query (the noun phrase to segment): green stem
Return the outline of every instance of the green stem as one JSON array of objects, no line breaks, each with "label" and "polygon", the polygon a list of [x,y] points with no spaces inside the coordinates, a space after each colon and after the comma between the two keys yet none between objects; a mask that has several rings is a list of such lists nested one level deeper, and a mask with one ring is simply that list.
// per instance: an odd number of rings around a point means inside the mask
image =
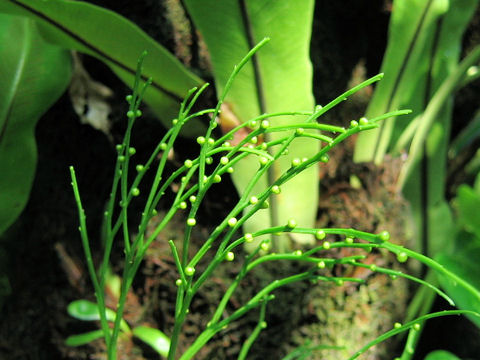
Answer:
[{"label": "green stem", "polygon": [[105,309],[106,309],[103,289],[99,282],[94,265],[88,238],[86,222],[86,216],[82,205],[78,185],[75,174],[74,167],[70,165],[70,174],[71,176],[74,195],[78,209],[80,226],[79,228],[88,269],[90,277],[94,286],[95,294],[97,301],[101,325],[107,347],[111,344],[110,330],[109,329]]},{"label": "green stem", "polygon": [[170,343],[170,347],[167,359],[170,360],[175,360],[176,351],[178,343],[180,333],[187,314],[190,303],[193,297],[193,293],[190,289],[185,292],[185,296],[181,304],[182,304],[182,308],[178,315],[175,319],[174,328],[171,336]]},{"label": "green stem", "polygon": [[259,317],[257,325],[244,343],[238,356],[238,360],[245,360],[250,349],[252,345],[259,335],[262,330],[266,328],[267,324],[265,322],[265,315],[266,311],[267,299],[264,299],[261,305]]},{"label": "green stem", "polygon": [[401,326],[393,329],[376,338],[376,339],[370,342],[359,350],[352,356],[347,360],[352,360],[356,359],[370,348],[379,343],[384,341],[389,338],[408,330],[412,328],[416,325],[421,323],[429,319],[443,316],[460,315],[469,315],[480,316],[480,314],[472,311],[464,310],[451,310],[447,311],[442,311],[425,315],[420,317]]},{"label": "green stem", "polygon": [[[242,316],[253,308],[261,305],[262,301],[265,297],[269,298],[269,293],[281,286],[291,283],[308,279],[312,276],[312,272],[306,272],[298,274],[280,280],[276,280],[264,288],[258,293],[244,306],[237,310],[227,318],[219,322],[208,327],[202,332],[194,342],[180,358],[180,360],[187,360],[192,358],[214,335],[230,323]],[[170,356],[168,360],[174,360]]]}]

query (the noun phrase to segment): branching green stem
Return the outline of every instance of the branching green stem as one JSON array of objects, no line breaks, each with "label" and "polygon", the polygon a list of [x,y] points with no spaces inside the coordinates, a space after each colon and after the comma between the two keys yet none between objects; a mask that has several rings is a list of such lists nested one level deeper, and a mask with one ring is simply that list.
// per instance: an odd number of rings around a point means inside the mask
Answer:
[{"label": "branching green stem", "polygon": [[[430,258],[388,242],[381,236],[350,229],[316,229],[295,227],[288,224],[278,225],[247,235],[235,237],[245,222],[265,205],[274,192],[274,187],[282,185],[306,169],[328,159],[327,152],[350,136],[379,126],[379,122],[390,117],[408,114],[408,110],[394,111],[372,119],[362,119],[346,128],[315,123],[319,117],[357,91],[381,79],[383,74],[371,78],[336,98],[324,107],[317,107],[314,111],[288,112],[261,115],[247,123],[242,124],[216,140],[211,137],[221,105],[235,77],[244,65],[269,39],[264,39],[236,66],[215,108],[190,114],[191,109],[207,85],[190,91],[180,107],[178,117],[154,150],[145,165],[136,167],[137,173],[130,187],[128,181],[130,158],[134,152],[130,147],[130,135],[136,119],[140,115],[139,106],[148,83],[139,90],[142,57],[139,63],[129,110],[127,131],[121,145],[117,146],[118,156],[109,200],[105,212],[102,232],[104,247],[103,258],[97,275],[91,252],[87,233],[85,216],[73,167],[70,168],[75,198],[78,207],[82,242],[90,276],[95,290],[102,328],[107,347],[109,360],[116,360],[117,342],[121,327],[128,292],[150,245],[165,228],[179,209],[185,209],[187,200],[191,203],[184,238],[178,248],[171,239],[169,243],[178,273],[175,319],[168,356],[169,360],[175,360],[180,335],[192,301],[199,289],[226,259],[233,260],[232,251],[255,237],[283,233],[339,235],[362,239],[367,242],[336,241],[330,244],[326,242],[305,252],[269,254],[260,256],[260,248],[268,242],[263,241],[258,248],[246,257],[242,269],[223,295],[208,325],[189,348],[180,356],[181,360],[191,359],[216,334],[252,309],[260,307],[258,324],[242,348],[239,359],[245,359],[252,344],[263,329],[267,303],[275,297],[271,294],[278,288],[299,281],[329,281],[341,284],[345,281],[363,283],[363,278],[325,276],[318,273],[326,266],[340,265],[361,267],[392,276],[401,276],[426,286],[453,303],[447,295],[430,283],[398,271],[361,263],[365,255],[348,256],[339,259],[318,257],[318,253],[334,248],[349,247],[369,251],[373,248],[385,249],[403,258],[412,257],[449,278],[472,293],[480,300],[480,294],[467,283]],[[259,170],[254,173],[236,204],[193,256],[189,256],[189,246],[199,207],[207,192],[235,164],[249,155],[258,156]],[[271,261],[294,261],[312,265],[308,270],[272,281],[242,306],[223,318],[229,301],[247,274],[258,266]],[[163,176],[168,157],[181,130],[185,123],[206,113],[213,113],[204,139],[198,139],[201,154],[195,159],[189,160],[165,180]],[[317,154],[293,165],[271,182],[260,194],[252,194],[255,185],[264,177],[295,140],[303,137],[310,137],[326,144]],[[122,236],[125,256],[121,287],[113,329],[109,329],[106,314],[104,289],[113,243],[117,235]],[[143,210],[137,234],[133,236],[128,225],[128,209],[147,170],[151,168],[163,150]],[[158,204],[171,185],[180,179],[172,205],[151,232],[147,233],[149,222],[157,213]],[[285,115],[307,116],[306,121],[294,125],[274,126],[259,126],[259,122],[268,118]],[[237,130],[248,126],[252,130],[234,147],[227,143]],[[203,272],[195,273],[195,268],[206,255],[215,253]],[[206,165],[212,162],[212,155],[223,153],[222,159],[208,175]],[[304,132],[304,128],[332,133],[328,135]],[[113,216],[118,197],[120,197],[120,210],[115,220]],[[264,138],[264,143],[253,146],[254,137]],[[271,141],[267,135],[274,133],[283,134]],[[374,341],[354,355],[353,359],[374,343]],[[421,317],[416,321],[422,321],[436,314]],[[413,326],[410,322],[404,325],[404,330]],[[390,331],[384,337],[394,336]]]}]

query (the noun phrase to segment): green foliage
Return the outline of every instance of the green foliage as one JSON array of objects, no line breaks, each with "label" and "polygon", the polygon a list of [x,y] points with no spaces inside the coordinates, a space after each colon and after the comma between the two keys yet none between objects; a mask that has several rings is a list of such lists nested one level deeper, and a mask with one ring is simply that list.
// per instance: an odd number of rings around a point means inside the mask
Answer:
[{"label": "green foliage", "polygon": [[[416,319],[405,324],[399,324],[392,329],[365,346],[351,357],[347,360],[352,360],[356,359],[364,352],[369,348],[391,337],[399,334],[406,331],[410,330],[415,332],[419,332],[421,328],[421,324],[426,320],[439,317],[457,315],[464,314],[478,316],[479,318],[480,314],[473,312],[469,311],[457,310],[451,310],[447,311],[443,311],[424,315]],[[414,354],[414,349],[406,347],[404,354],[401,358],[396,358],[393,360],[401,360],[408,359]]]},{"label": "green foliage", "polygon": [[2,61],[0,68],[0,175],[0,234],[4,232],[16,219],[23,209],[27,202],[33,181],[37,157],[34,130],[37,121],[60,96],[69,84],[71,66],[68,52],[45,42],[38,34],[38,28],[34,22],[22,17],[0,14],[0,57]]},{"label": "green foliage", "polygon": [[137,60],[143,51],[148,51],[150,55],[145,61],[144,81],[151,76],[154,80],[145,96],[145,100],[151,107],[158,117],[166,122],[176,115],[180,103],[185,93],[192,87],[200,85],[204,82],[185,68],[176,58],[133,23],[113,12],[85,2],[66,0],[43,1],[29,0],[7,0],[0,3],[0,12],[14,13],[28,17],[36,22],[43,37],[49,41],[66,49],[75,50],[91,55],[102,61],[112,69],[120,79],[130,86],[133,82]]},{"label": "green foliage", "polygon": [[[117,146],[118,155],[110,198],[105,211],[103,234],[104,253],[99,267],[94,265],[75,170],[71,168],[72,184],[79,211],[80,233],[97,301],[78,300],[69,304],[69,315],[84,321],[100,321],[101,329],[68,337],[66,344],[76,346],[104,337],[110,359],[115,359],[118,336],[136,336],[170,359],[191,359],[213,336],[252,309],[259,309],[258,323],[240,351],[239,359],[247,358],[251,346],[266,326],[265,313],[277,287],[299,281],[364,282],[360,278],[322,276],[324,267],[351,266],[416,281],[453,304],[453,299],[462,310],[425,315],[429,300],[405,322],[354,353],[352,360],[379,342],[404,331],[410,332],[402,359],[410,360],[424,320],[437,316],[466,314],[480,327],[480,273],[476,260],[480,254],[480,224],[474,214],[480,203],[480,193],[466,186],[460,187],[456,201],[459,225],[456,230],[445,197],[446,161],[451,122],[452,94],[477,76],[472,66],[480,60],[480,48],[476,48],[458,65],[462,35],[478,2],[474,0],[395,0],[388,45],[382,69],[386,79],[378,85],[365,117],[353,122],[347,128],[316,123],[319,117],[355,92],[383,78],[382,74],[366,81],[322,107],[314,107],[309,46],[314,0],[284,1],[185,0],[185,6],[209,48],[218,98],[217,108],[191,113],[192,108],[205,88],[189,90],[204,83],[133,23],[112,12],[83,2],[66,0],[5,0],[0,3],[0,56],[0,175],[0,189],[8,189],[0,200],[0,234],[11,225],[26,204],[37,160],[33,132],[36,121],[63,92],[70,78],[70,59],[66,48],[92,55],[105,63],[127,84],[134,83],[128,115],[128,128],[123,142]],[[437,254],[437,261],[390,243],[388,233],[370,234],[350,229],[313,229],[318,197],[318,163],[328,162],[328,151],[348,137],[360,132],[354,160],[381,162],[387,152],[395,155],[409,148],[408,159],[401,172],[398,185],[412,204],[418,239],[428,244],[425,255]],[[179,210],[188,212],[184,239],[179,243],[169,242],[179,275],[175,322],[170,339],[158,329],[141,326],[131,328],[122,317],[127,293],[150,244]],[[177,355],[178,340],[194,295],[222,263],[234,261],[241,245],[250,250],[241,270],[223,296],[213,317],[186,352]],[[199,206],[206,193],[231,172],[241,197],[196,254],[189,254],[189,245]],[[273,281],[230,315],[225,313],[226,305],[246,274],[268,261],[310,263],[311,269]],[[145,164],[137,164],[133,182],[129,182],[135,151],[130,145],[130,135],[136,119],[142,115],[138,108],[143,98],[170,129]],[[400,263],[415,259],[434,270],[447,294],[438,289],[431,275],[424,280],[397,271],[362,262],[373,247],[396,254]],[[198,135],[199,156],[188,160],[166,180],[162,178],[168,155],[180,133]],[[115,312],[106,307],[104,290],[111,276],[109,266],[111,250],[120,237],[126,258]],[[156,167],[154,183],[148,185],[148,195],[136,235],[128,226],[130,202],[139,195],[144,174]],[[145,231],[166,191],[174,182],[180,184],[171,207],[151,234]],[[470,145],[478,128],[478,120],[453,145],[451,155]],[[323,252],[338,248],[362,249],[366,255],[339,258],[323,257]],[[286,358],[306,358],[320,347],[307,344]],[[306,252],[291,251],[291,239],[311,246]],[[455,355],[440,351],[429,355],[427,359],[456,359]],[[211,113],[212,118],[206,131],[195,118]],[[143,61],[143,70],[135,69],[138,55],[146,49],[150,55]],[[211,137],[218,121],[224,133],[218,140]],[[196,265],[205,258],[209,264],[204,272],[196,271]],[[0,285],[8,292],[8,280],[0,271]],[[263,40],[237,65],[244,54],[267,35],[273,40]],[[414,109],[413,115],[396,109],[403,107]],[[402,121],[392,119],[398,115],[406,115]],[[246,233],[238,235],[242,225]]]},{"label": "green foliage", "polygon": [[[68,50],[77,50],[93,56],[104,62],[126,83],[131,84],[135,75],[135,65],[139,56],[145,49],[151,53],[145,64],[145,78],[151,75],[162,82],[154,82],[144,97],[159,117],[170,120],[176,113],[184,94],[192,87],[201,84],[202,80],[189,71],[172,55],[132,23],[115,13],[84,2],[63,0],[47,1],[23,0],[18,1],[6,0],[0,2],[0,53],[2,60],[0,71],[0,171],[3,175],[0,179],[2,194],[0,198],[0,235],[17,219],[27,202],[34,176],[37,157],[33,130],[38,119],[60,96],[69,84],[71,69],[71,58]],[[197,124],[196,131],[202,127]]]},{"label": "green foliage", "polygon": [[[307,110],[313,108],[314,102],[312,91],[312,66],[310,61],[309,52],[314,1],[310,0],[272,2],[267,0],[251,1],[188,0],[185,4],[196,26],[201,32],[210,52],[216,88],[219,95],[224,91],[231,69],[244,55],[251,48],[263,38],[268,36],[271,40],[260,53],[255,54],[231,87],[224,100],[220,120],[222,127],[228,129],[245,122],[261,114],[281,112],[297,109]],[[257,214],[244,224],[245,232],[255,232],[267,225],[274,226],[285,223],[293,212],[301,226],[313,226],[317,210],[317,202],[310,200],[318,198],[318,168],[312,167],[283,186],[281,194],[269,198],[270,208]],[[254,190],[259,191],[271,184],[285,171],[289,168],[294,158],[309,158],[318,152],[320,145],[315,139],[304,138],[289,145],[290,154],[282,157],[270,167],[266,175],[255,185]],[[256,171],[257,163],[251,156],[234,165],[233,181],[241,194],[246,189],[249,179],[244,174]],[[283,115],[270,120],[272,124],[278,126],[296,124],[304,122],[306,117]],[[275,241],[274,247],[281,251],[291,249],[292,245],[287,237],[278,237]],[[257,140],[267,142],[279,139],[284,134],[266,133],[265,138]],[[314,239],[297,236],[294,240],[311,243]],[[258,246],[258,241],[247,245],[251,251]],[[212,12],[223,15],[212,18]],[[240,139],[245,134],[237,134]],[[272,156],[274,150],[268,150]]]},{"label": "green foliage", "polygon": [[[272,3],[261,0],[253,2],[217,1],[189,1],[185,3],[196,25],[201,32],[209,48],[217,90],[220,95],[225,87],[230,69],[256,43],[266,36],[271,36],[273,40],[261,55],[255,56],[227,95],[219,119],[225,132],[239,124],[265,113],[284,112],[294,108],[307,110],[313,108],[312,81],[312,68],[309,57],[309,47],[314,0],[291,1]],[[12,13],[28,17],[36,22],[42,36],[49,41],[66,49],[73,49],[93,56],[104,62],[127,84],[133,83],[136,59],[144,49],[151,55],[145,60],[143,82],[150,76],[153,83],[145,93],[145,100],[168,127],[169,120],[175,116],[184,94],[192,87],[201,85],[203,81],[188,70],[166,50],[128,20],[110,11],[84,2],[65,0],[38,1],[32,0],[7,0],[0,3],[0,12]],[[310,199],[318,197],[318,170],[313,166],[284,187],[281,194],[270,199],[270,209],[258,214],[246,223],[246,231],[256,231],[264,224],[275,226],[288,220],[289,213],[296,213],[300,225],[313,226],[318,204]],[[256,186],[258,190],[275,181],[290,165],[293,155],[280,158]],[[232,177],[239,192],[243,192],[247,184],[244,176],[237,175],[255,170],[256,162],[251,156],[240,161],[233,167],[237,170]],[[301,159],[310,157],[318,151],[320,144],[311,138],[305,137],[292,145],[291,153]],[[275,125],[286,125],[301,122],[306,118],[286,114],[275,118]],[[201,121],[182,128],[182,135],[190,135],[202,133]],[[290,241],[287,237],[279,237],[274,246],[280,249],[291,248]],[[275,140],[277,135],[268,132],[265,139],[253,139],[258,142]],[[302,242],[314,240],[296,235],[295,240]],[[212,19],[211,13],[223,14]]]},{"label": "green foliage", "polygon": [[[122,319],[120,323],[120,330],[127,335],[133,335],[149,345],[160,355],[167,356],[170,345],[170,342],[167,336],[159,330],[146,326],[140,326],[136,327],[131,330],[126,321]],[[84,321],[97,321],[101,319],[98,304],[85,300],[77,300],[70,303],[67,308],[68,314],[74,318]],[[94,340],[104,337],[104,333],[102,329],[80,334],[69,336],[64,342],[69,346],[79,346],[87,344]],[[105,308],[105,314],[107,321],[114,322],[117,314],[109,308]]]},{"label": "green foliage", "polygon": [[426,1],[409,0],[411,1],[396,1],[389,29],[389,40],[382,67],[387,74],[385,81],[380,84],[373,97],[366,112],[368,116],[400,107],[406,107],[413,110],[411,117],[405,121],[386,122],[376,131],[360,135],[356,147],[354,160],[381,163],[387,152],[396,155],[403,151],[408,150],[407,162],[402,167],[396,188],[402,190],[411,205],[414,223],[416,248],[432,256],[445,246],[453,229],[452,216],[445,198],[447,154],[450,134],[452,103],[452,96],[457,89],[469,81],[468,69],[480,60],[480,48],[475,49],[458,65],[462,36],[478,2],[477,0],[463,1],[430,0]]},{"label": "green foliage", "polygon": [[[39,36],[36,24],[31,20],[16,16],[0,14],[0,143],[0,236],[10,227],[23,210],[28,200],[34,177],[37,159],[36,145],[34,135],[34,129],[38,120],[61,95],[69,83],[71,66],[68,52],[46,42]],[[6,297],[10,294],[11,288],[7,273],[9,255],[0,243],[0,310]]]},{"label": "green foliage", "polygon": [[[459,63],[463,34],[478,4],[478,0],[435,0],[423,1],[415,0],[401,1],[394,1],[389,30],[389,40],[382,67],[387,74],[384,81],[377,88],[367,111],[367,116],[399,107],[407,107],[413,110],[412,115],[404,121],[386,121],[378,130],[360,135],[356,146],[354,160],[381,163],[386,153],[395,156],[404,155],[406,160],[401,169],[396,186],[408,200],[412,211],[413,237],[416,249],[429,256],[435,256],[438,261],[464,282],[461,286],[455,279],[437,272],[438,280],[430,272],[426,278],[430,282],[441,282],[442,286],[455,301],[460,308],[478,311],[479,292],[477,283],[478,267],[468,260],[475,254],[474,245],[461,234],[454,240],[457,232],[450,207],[445,198],[447,174],[447,152],[449,148],[452,114],[453,96],[458,89],[477,78],[478,68],[474,66],[480,61],[480,47],[475,48]],[[428,312],[434,298],[432,293],[420,289],[412,300],[407,317],[409,319]],[[450,152],[451,157],[472,141],[473,137],[464,133],[455,143]],[[410,331],[408,341],[409,347],[413,350],[421,333]],[[411,359],[413,353],[405,352],[401,360]],[[469,130],[476,130],[473,121]],[[478,322],[478,318],[472,317],[472,321]]]},{"label": "green foliage", "polygon": [[[98,305],[92,302],[85,300],[77,300],[70,303],[67,308],[68,314],[74,318],[84,321],[91,321],[100,320],[100,315],[98,311]],[[105,312],[106,317],[107,321],[111,322],[115,320],[116,314],[113,310],[107,308]],[[127,323],[122,319],[120,326],[122,331],[129,333],[131,331]]]},{"label": "green foliage", "polygon": [[149,345],[159,354],[166,357],[168,354],[170,346],[170,341],[168,337],[163,333],[160,330],[146,326],[139,326],[133,329],[133,334],[138,338]]},{"label": "green foliage", "polygon": [[[478,2],[477,0],[462,1],[454,0],[409,0],[407,1],[395,1],[390,23],[388,44],[382,65],[382,71],[387,74],[384,81],[378,86],[366,112],[367,117],[393,110],[399,107],[407,106],[413,110],[411,117],[398,121],[385,122],[378,130],[360,136],[355,155],[355,161],[369,161],[382,162],[385,153],[394,149],[395,142],[405,130],[410,122],[424,111],[435,92],[447,77],[456,69],[461,48],[461,38]],[[443,127],[448,126],[451,112],[451,104],[446,103],[441,115],[447,118],[436,119]]]},{"label": "green foliage", "polygon": [[424,359],[425,360],[460,360],[460,358],[447,351],[442,350],[438,350],[428,354]]},{"label": "green foliage", "polygon": [[89,332],[70,336],[65,340],[65,344],[69,346],[80,346],[85,345],[93,341],[104,337],[104,333],[103,330],[95,330]]},{"label": "green foliage", "polygon": [[[458,190],[457,196],[454,202],[457,209],[457,227],[456,231],[453,235],[454,240],[452,246],[446,250],[438,254],[436,259],[448,269],[460,277],[464,279],[472,286],[469,290],[460,286],[454,281],[450,280],[443,276],[439,278],[441,284],[444,289],[455,301],[460,308],[476,311],[480,311],[480,299],[470,290],[475,289],[477,293],[480,292],[480,268],[477,261],[480,257],[480,224],[477,211],[480,207],[480,191],[476,191],[467,185],[461,185]],[[471,320],[480,328],[480,319],[471,316]]]},{"label": "green foliage", "polygon": [[466,185],[461,185],[458,190],[456,201],[458,212],[459,224],[467,231],[473,235],[478,239],[480,239],[480,219],[477,212],[480,207],[480,192],[478,189],[474,189]]},{"label": "green foliage", "polygon": [[[306,116],[306,121],[295,125],[275,126],[265,123],[265,119],[285,115],[285,112],[262,115],[240,125],[218,139],[211,138],[212,131],[217,125],[215,118],[234,78],[256,51],[267,43],[267,39],[258,44],[235,68],[215,109],[210,109],[190,114],[193,105],[204,89],[192,90],[182,104],[178,117],[172,121],[173,126],[160,141],[146,164],[135,165],[137,173],[132,183],[128,183],[128,174],[134,153],[130,145],[130,136],[136,118],[142,115],[138,108],[146,87],[139,89],[141,65],[138,70],[133,95],[129,96],[128,127],[122,144],[117,145],[118,154],[110,198],[104,216],[104,256],[98,270],[93,262],[82,204],[74,169],[70,168],[74,193],[79,212],[80,232],[90,275],[95,289],[97,310],[93,310],[92,303],[74,303],[75,316],[86,319],[100,319],[109,359],[116,359],[117,341],[121,331],[126,297],[135,276],[149,246],[164,229],[175,213],[184,210],[188,211],[184,238],[179,244],[170,239],[169,243],[178,272],[174,327],[170,339],[170,345],[167,357],[172,360],[178,357],[182,360],[192,359],[209,340],[251,310],[260,308],[258,323],[241,350],[239,359],[246,359],[251,345],[266,327],[265,315],[269,302],[274,300],[273,292],[279,287],[299,281],[326,281],[341,285],[345,282],[363,283],[364,279],[343,276],[323,275],[323,270],[339,265],[364,268],[396,278],[403,277],[428,287],[452,304],[452,300],[434,285],[400,271],[362,262],[373,249],[383,249],[396,255],[400,262],[416,259],[464,287],[469,287],[466,282],[433,260],[415,252],[389,242],[389,233],[372,234],[350,229],[318,229],[298,226],[294,218],[281,225],[241,235],[237,233],[245,221],[263,208],[266,201],[280,187],[309,167],[323,160],[329,150],[353,134],[378,127],[380,121],[393,116],[406,114],[410,111],[395,111],[369,120],[353,121],[347,129],[315,122],[320,116],[355,92],[380,79],[380,75],[366,81],[338,97],[324,107],[318,107],[309,112],[292,112],[288,114]],[[219,224],[196,253],[189,254],[189,245],[199,206],[206,193],[220,181],[234,164],[246,156],[254,155],[260,160],[238,202],[224,219],[219,219]],[[184,354],[177,354],[179,335],[188,316],[190,304],[195,295],[221,264],[236,261],[235,254],[246,243],[258,237],[265,239],[243,260],[242,268],[223,295],[212,318]],[[230,314],[226,313],[226,306],[246,275],[263,264],[274,261],[279,262],[293,261],[311,265],[308,269],[273,281]],[[199,157],[188,160],[168,178],[162,179],[167,158],[182,127],[195,117],[209,112],[214,115],[205,136],[196,139],[200,146]],[[328,144],[312,157],[293,163],[275,182],[258,193],[253,188],[272,164],[282,156],[292,143],[303,137],[309,137]],[[109,276],[108,263],[116,235],[124,239],[121,243],[125,256],[121,287],[112,330],[108,325],[113,315],[105,306],[104,287]],[[140,183],[146,171],[156,166],[156,174],[152,184],[148,186],[148,195],[137,232],[134,236],[128,228],[129,206],[133,198],[138,195]],[[309,235],[320,242],[305,251],[270,253],[270,237],[278,233]],[[350,359],[355,359],[370,347],[387,338],[410,329],[417,329],[418,323],[433,317],[465,313],[479,315],[473,311],[456,310],[426,315],[395,328],[355,353]],[[179,180],[179,186],[172,204],[158,224],[147,235],[146,230],[150,220],[157,212],[156,208],[169,185]],[[163,347],[168,341],[159,331],[139,329],[135,335],[152,345],[160,341]],[[322,256],[322,252],[339,248],[356,248],[366,253],[338,258]],[[253,138],[263,136],[267,133],[284,134],[281,138],[246,148]],[[227,143],[233,134],[249,125],[252,131],[237,145]],[[70,342],[77,343],[98,336],[98,331],[70,338]],[[196,266],[203,260],[208,262],[204,272],[197,271]],[[299,129],[321,130],[334,135],[311,133]],[[268,147],[278,147],[273,156],[268,151]],[[217,154],[223,155],[217,163],[211,157]],[[116,203],[120,206],[119,212],[114,212]],[[480,293],[472,293],[480,300]]]}]

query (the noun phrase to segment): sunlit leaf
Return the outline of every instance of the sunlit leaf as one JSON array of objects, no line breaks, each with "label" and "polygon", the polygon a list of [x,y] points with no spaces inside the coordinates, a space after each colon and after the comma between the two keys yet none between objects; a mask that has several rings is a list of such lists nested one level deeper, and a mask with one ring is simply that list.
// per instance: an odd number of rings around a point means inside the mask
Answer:
[{"label": "sunlit leaf", "polygon": [[[235,122],[241,123],[261,114],[270,112],[298,110],[312,110],[314,105],[312,90],[312,68],[309,56],[310,38],[314,4],[313,0],[283,1],[187,0],[185,4],[195,24],[201,32],[210,52],[217,92],[222,93],[232,69],[252,47],[266,37],[272,38],[240,72],[226,98],[225,103],[229,110],[229,120],[220,117],[220,121],[232,121],[232,116],[236,118]],[[293,215],[300,226],[313,226],[316,215],[318,192],[318,168],[312,167],[283,186],[281,194],[270,201],[270,209],[259,212],[245,225],[245,230],[251,232],[273,225],[285,224]],[[293,157],[304,158],[317,153],[320,145],[316,140],[304,139],[291,144],[289,155],[280,158],[277,165],[271,168],[268,182],[266,176],[257,184],[252,195],[256,195],[290,166]],[[253,156],[236,165],[233,180],[240,193],[244,190],[250,175],[258,170],[258,160]],[[285,117],[271,119],[272,125],[300,122],[305,118]],[[275,139],[279,135],[269,135],[266,141]],[[212,13],[221,15],[212,17]]]},{"label": "sunlit leaf", "polygon": [[79,346],[87,344],[95,340],[103,337],[103,331],[101,330],[97,330],[93,331],[81,334],[73,335],[69,336],[65,341],[66,346]]},{"label": "sunlit leaf", "polygon": [[149,345],[158,353],[163,356],[167,356],[169,351],[170,345],[170,340],[164,333],[157,329],[146,326],[140,326],[133,329],[133,334],[138,338]]},{"label": "sunlit leaf", "polygon": [[[73,317],[80,320],[87,321],[91,321],[100,320],[100,315],[99,310],[97,304],[86,300],[75,300],[68,305],[67,310],[68,314]],[[112,322],[115,321],[116,313],[112,310],[107,307],[105,312],[107,320]],[[130,329],[126,321],[122,319],[121,324],[121,329],[126,332],[130,332]]]}]

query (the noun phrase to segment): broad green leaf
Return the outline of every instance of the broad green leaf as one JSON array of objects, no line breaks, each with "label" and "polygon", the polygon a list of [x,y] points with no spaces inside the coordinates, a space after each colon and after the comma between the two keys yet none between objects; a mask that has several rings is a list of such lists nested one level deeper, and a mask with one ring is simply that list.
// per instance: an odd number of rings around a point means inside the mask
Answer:
[{"label": "broad green leaf", "polygon": [[429,231],[428,236],[429,239],[428,250],[430,254],[436,254],[449,248],[451,248],[452,239],[452,235],[455,234],[455,227],[452,212],[447,202],[445,201],[440,202],[440,203],[430,206],[428,210],[428,227]]},{"label": "broad green leaf", "polygon": [[[67,311],[69,315],[77,319],[85,321],[95,321],[100,320],[100,315],[99,310],[97,304],[86,300],[77,300],[70,303],[67,308]],[[108,308],[107,307],[105,313],[108,321],[114,322],[116,317],[116,312]],[[127,332],[131,331],[126,321],[122,319],[120,327],[122,331]]]},{"label": "broad green leaf", "polygon": [[[435,259],[446,268],[464,280],[472,286],[479,292],[480,290],[480,269],[478,265],[478,260],[480,257],[480,247],[471,248],[471,246],[465,249],[458,250],[453,254],[439,254]],[[456,305],[459,309],[480,312],[480,301],[477,295],[472,293],[468,289],[441,275],[439,275],[440,284],[449,296],[454,300]],[[480,327],[480,320],[478,317],[470,316],[470,320]]]},{"label": "broad green leaf", "polygon": [[144,342],[149,345],[158,353],[166,357],[168,354],[170,346],[170,340],[164,333],[157,329],[145,326],[140,326],[133,329],[133,334],[138,338]]},{"label": "broad green leaf", "polygon": [[426,360],[460,360],[460,358],[449,352],[444,350],[438,350],[431,352],[423,359]]},{"label": "broad green leaf", "polygon": [[[480,203],[480,197],[473,189],[466,185],[461,185],[458,190],[454,203],[457,208],[457,212],[456,231],[450,231],[449,234],[454,241],[450,242],[455,246],[438,253],[437,260],[449,270],[470,284],[472,289],[459,285],[455,282],[439,274],[439,279],[442,286],[449,296],[453,298],[458,308],[480,312],[480,300],[478,294],[480,291],[480,268],[477,261],[480,257],[480,224],[478,220],[478,211]],[[471,320],[480,328],[480,319],[471,316]]]},{"label": "broad green leaf", "polygon": [[[134,24],[116,13],[81,1],[59,0],[40,1],[36,0],[2,0],[0,4],[0,12],[11,12],[27,16],[38,22],[42,30],[42,35],[52,42],[67,49],[77,50],[95,57],[107,64],[129,87],[133,82],[137,61],[141,53],[146,50],[148,54],[144,61],[144,68],[143,79],[153,77],[153,83],[147,91],[144,99],[151,107],[154,112],[166,123],[177,116],[179,105],[188,90],[204,82],[189,71],[171,54]],[[195,134],[202,126],[197,123],[194,128],[186,129]]]},{"label": "broad green leaf", "polygon": [[[312,110],[314,106],[312,91],[312,68],[309,57],[310,36],[313,12],[313,0],[300,0],[272,1],[264,0],[246,1],[186,0],[185,4],[195,24],[202,34],[210,53],[217,91],[220,95],[226,84],[227,78],[233,68],[251,48],[265,37],[270,37],[271,41],[261,49],[239,74],[225,99],[224,107],[228,109],[234,124],[244,122],[263,113],[298,110]],[[245,226],[245,230],[251,232],[267,227],[286,223],[293,216],[300,226],[313,226],[316,215],[318,192],[318,168],[312,167],[283,186],[281,194],[270,200],[270,209],[258,212]],[[300,158],[309,157],[318,152],[320,144],[313,140],[293,142],[288,156],[282,156],[276,167],[271,169],[268,180],[264,177],[253,190],[252,195],[256,195],[276,179],[290,166],[292,158],[296,157]],[[251,156],[234,168],[233,180],[238,190],[242,194],[251,175],[258,170],[258,159]],[[270,119],[272,125],[300,122],[305,118],[284,116]],[[279,135],[270,135],[267,141],[275,139]],[[278,244],[277,249],[283,249],[289,246]],[[222,126],[229,127],[222,123],[227,119],[221,118]]]},{"label": "broad green leaf", "polygon": [[95,340],[103,337],[103,331],[101,330],[95,330],[93,331],[81,334],[73,335],[69,336],[65,341],[66,346],[79,346],[87,344]]},{"label": "broad green leaf", "polygon": [[480,217],[478,212],[480,208],[480,195],[476,193],[473,189],[466,185],[461,185],[458,189],[456,200],[455,202],[457,206],[458,210],[458,219],[460,224],[464,226],[466,230],[476,235],[476,237],[480,239]]},{"label": "broad green leaf", "polygon": [[39,36],[37,27],[33,21],[23,17],[0,14],[0,171],[0,234],[4,232],[17,218],[26,205],[34,178],[37,158],[37,152],[34,134],[34,129],[38,120],[55,101],[59,98],[66,88],[69,82],[71,71],[70,54],[66,51],[47,43]]}]

